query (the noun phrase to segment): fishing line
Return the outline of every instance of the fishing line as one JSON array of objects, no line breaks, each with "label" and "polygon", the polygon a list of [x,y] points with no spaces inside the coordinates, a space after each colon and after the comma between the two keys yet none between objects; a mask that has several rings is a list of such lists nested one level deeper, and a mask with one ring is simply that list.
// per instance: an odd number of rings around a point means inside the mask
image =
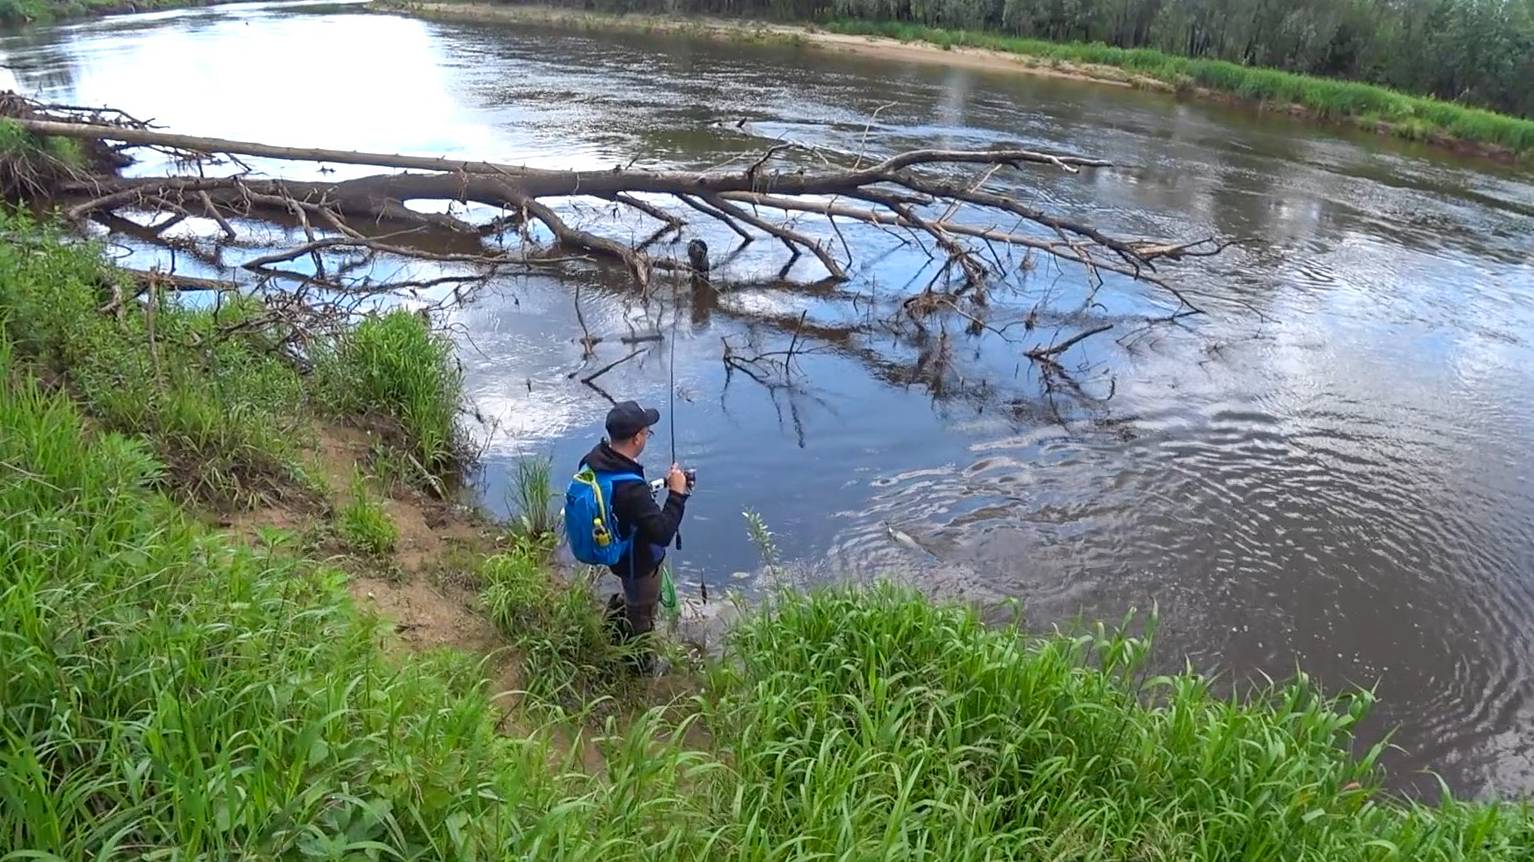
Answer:
[{"label": "fishing line", "polygon": [[[676,431],[677,420],[676,403],[676,344],[680,312],[679,279],[673,279],[673,303],[670,342],[668,409],[670,413],[669,429],[670,433],[671,459],[673,464],[677,464]],[[705,573],[700,572],[700,580],[701,598],[704,603],[708,603],[708,591]],[[678,525],[675,540],[675,550],[680,552],[683,546],[680,525]]]},{"label": "fishing line", "polygon": [[[671,460],[672,464],[677,464],[676,433],[675,391],[675,355],[676,339],[679,310],[679,300],[675,280],[673,286],[673,316],[670,341],[669,378],[669,399],[668,408],[671,418],[670,425],[670,438]],[[678,533],[677,547],[680,551],[680,533]]]}]

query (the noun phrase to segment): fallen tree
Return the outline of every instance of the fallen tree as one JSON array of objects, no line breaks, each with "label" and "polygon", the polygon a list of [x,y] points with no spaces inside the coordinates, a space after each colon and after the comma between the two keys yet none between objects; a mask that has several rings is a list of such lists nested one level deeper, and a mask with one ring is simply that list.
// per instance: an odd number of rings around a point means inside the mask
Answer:
[{"label": "fallen tree", "polygon": [[[917,149],[881,158],[778,141],[753,156],[703,170],[658,170],[619,164],[604,170],[553,170],[486,161],[289,146],[172,133],[119,111],[40,103],[14,94],[2,94],[0,115],[40,141],[78,141],[87,157],[73,161],[48,156],[59,148],[39,147],[34,166],[7,167],[6,193],[51,205],[76,222],[202,260],[222,272],[243,272],[259,284],[279,286],[268,294],[301,332],[317,316],[331,320],[380,292],[445,288],[452,303],[499,272],[617,263],[647,295],[658,272],[698,275],[716,289],[727,281],[708,272],[710,256],[698,237],[704,227],[730,229],[744,245],[766,236],[788,250],[780,284],[801,259],[813,259],[824,272],[803,280],[840,282],[852,277],[858,264],[842,225],[881,231],[939,264],[936,276],[901,302],[901,313],[916,324],[937,311],[958,313],[979,330],[1006,333],[975,315],[992,285],[1016,274],[1020,263],[997,252],[1003,246],[1077,265],[1087,281],[1085,310],[1109,273],[1146,286],[1169,301],[1156,320],[1168,321],[1203,313],[1185,292],[1163,278],[1160,263],[1218,253],[1225,245],[1210,238],[1186,242],[1116,236],[1082,220],[1043,210],[1026,201],[1003,171],[1091,171],[1109,166],[1098,158],[1014,148],[975,150]],[[1078,333],[1021,351],[1031,362],[1053,365],[1064,350],[1109,326],[1082,321]],[[382,257],[429,263],[439,269],[426,278],[370,277],[370,264]],[[219,290],[218,281],[140,272],[138,282],[153,290]],[[162,153],[164,171],[139,177],[122,175],[129,151]],[[330,180],[331,165],[365,166],[378,171]],[[644,239],[622,239],[618,225],[654,224]],[[201,231],[172,231],[187,220],[201,220]],[[583,204],[600,203],[598,218],[582,217]],[[687,254],[675,255],[657,248],[678,248],[688,233]],[[276,248],[265,225],[283,228]],[[124,301],[119,288],[108,306]],[[223,253],[240,252],[232,264]]]},{"label": "fallen tree", "polygon": [[[620,166],[598,171],[548,170],[493,162],[283,146],[164,132],[125,114],[35,103],[10,94],[0,104],[0,111],[34,135],[110,143],[115,150],[146,146],[173,154],[196,169],[195,175],[127,177],[90,171],[63,177],[49,190],[72,219],[83,220],[133,209],[216,219],[227,240],[235,239],[231,219],[276,216],[332,235],[312,238],[304,247],[263,256],[261,266],[352,243],[420,257],[422,252],[377,239],[378,230],[447,233],[476,237],[535,222],[545,226],[555,239],[551,247],[524,246],[513,253],[480,249],[432,259],[537,265],[575,255],[621,260],[643,287],[655,270],[692,269],[686,260],[663,256],[570,223],[546,201],[579,196],[607,201],[655,219],[663,233],[683,230],[685,219],[654,198],[663,197],[730,227],[746,242],[755,237],[747,227],[780,240],[792,255],[813,254],[833,280],[848,278],[850,251],[838,258],[826,240],[817,240],[760,211],[810,213],[902,231],[927,241],[963,274],[965,284],[976,285],[995,270],[965,239],[1030,248],[1099,271],[1113,272],[1169,290],[1156,271],[1157,261],[1219,250],[1214,242],[1170,243],[1111,236],[1088,224],[1048,213],[985,186],[998,169],[1038,166],[1071,172],[1108,166],[1104,160],[1021,149],[961,150],[919,149],[875,161],[857,155],[843,165],[817,150],[822,168],[774,168],[774,161],[801,147],[776,144],[747,165],[699,171],[659,171]],[[364,165],[395,170],[332,182],[259,177],[239,157],[328,164]],[[499,217],[478,225],[451,214],[414,211],[405,202],[422,200],[481,204],[499,210]],[[959,181],[922,170],[974,165],[979,175]],[[1016,223],[1012,229],[975,226],[977,212]],[[222,176],[210,176],[204,166],[222,158],[240,169]],[[1178,294],[1179,311],[1198,310]],[[1026,224],[1047,232],[1047,237],[1019,229]],[[954,219],[962,208],[973,217],[964,222]]]}]

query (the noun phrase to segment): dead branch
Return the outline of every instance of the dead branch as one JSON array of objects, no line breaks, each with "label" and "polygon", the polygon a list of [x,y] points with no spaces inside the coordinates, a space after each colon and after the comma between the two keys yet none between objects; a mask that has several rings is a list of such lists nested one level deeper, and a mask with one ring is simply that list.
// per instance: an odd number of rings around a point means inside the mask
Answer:
[{"label": "dead branch", "polygon": [[664,223],[669,230],[678,230],[685,224],[684,219],[625,193],[616,193],[609,196],[610,200],[621,203],[638,210]]},{"label": "dead branch", "polygon": [[839,280],[847,278],[845,272],[838,261],[828,253],[818,241],[814,241],[795,231],[760,218],[716,195],[710,195],[704,198],[710,205],[739,221],[745,222],[778,238],[796,258],[801,252],[801,248],[811,251],[834,278]]},{"label": "dead branch", "polygon": [[119,268],[119,271],[141,285],[155,284],[158,290],[181,292],[239,292],[239,286],[231,282],[213,279],[201,278],[172,273]]},{"label": "dead branch", "polygon": [[206,215],[217,223],[224,234],[225,238],[232,241],[238,237],[237,233],[215,205],[206,191],[199,191],[198,196],[203,204]]},{"label": "dead branch", "polygon": [[1089,337],[1113,329],[1113,324],[1105,324],[1081,332],[1057,344],[1047,347],[1034,348],[1024,354],[1030,358],[1037,360],[1050,360],[1054,357],[1066,351],[1076,344]]},{"label": "dead branch", "polygon": [[593,347],[602,340],[592,336],[585,320],[580,303],[580,286],[576,285],[573,298],[575,314],[582,331],[580,342],[582,346],[582,358],[587,359],[593,355]]},{"label": "dead branch", "polygon": [[708,206],[692,196],[683,194],[675,196],[684,204],[722,222],[741,238],[744,243],[751,243],[755,238],[726,213],[713,207]]},{"label": "dead branch", "polygon": [[644,352],[644,348],[636,348],[632,352],[621,358],[604,366],[595,372],[582,378],[581,382],[588,385],[601,376],[616,367],[636,357]]}]

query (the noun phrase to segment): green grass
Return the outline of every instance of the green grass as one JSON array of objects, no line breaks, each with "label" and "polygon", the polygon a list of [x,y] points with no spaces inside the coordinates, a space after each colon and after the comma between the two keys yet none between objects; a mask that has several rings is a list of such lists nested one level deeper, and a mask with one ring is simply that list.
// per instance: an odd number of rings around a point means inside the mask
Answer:
[{"label": "green grass", "polygon": [[560,528],[560,510],[554,507],[555,496],[552,478],[552,461],[549,457],[528,456],[517,460],[508,502],[510,509],[515,512],[515,522],[519,533],[535,539],[557,533]]},{"label": "green grass", "polygon": [[337,530],[343,541],[351,548],[360,553],[376,557],[393,553],[398,539],[398,531],[381,502],[370,494],[365,479],[359,472],[354,477],[351,489],[351,499],[337,511]]},{"label": "green grass", "polygon": [[311,436],[315,414],[385,427],[395,438],[387,459],[440,487],[437,477],[463,462],[464,448],[455,421],[462,379],[447,340],[431,332],[425,321],[407,311],[369,318],[332,340],[308,341],[307,348],[318,360],[317,381],[304,378],[286,345],[290,335],[280,322],[270,322],[261,301],[228,293],[202,307],[187,306],[165,290],[150,291],[102,262],[98,249],[21,215],[0,213],[0,233],[10,240],[0,247],[0,327],[18,351],[45,378],[69,389],[92,419],[113,430],[146,438],[166,467],[169,486],[189,499],[216,509],[247,509],[275,502],[316,506],[325,489],[305,465],[304,444]]},{"label": "green grass", "polygon": [[1225,61],[1179,57],[1151,49],[1123,49],[1099,43],[1059,43],[981,32],[928,27],[910,23],[851,20],[833,20],[822,25],[827,30],[841,34],[874,35],[902,40],[926,42],[945,47],[975,47],[1038,58],[1047,62],[1093,64],[1118,68],[1184,89],[1199,86],[1247,100],[1284,105],[1297,104],[1328,120],[1346,120],[1368,115],[1391,124],[1394,135],[1420,141],[1434,135],[1445,135],[1466,141],[1495,145],[1523,155],[1534,154],[1534,121],[1425,97],[1408,95],[1379,86],[1239,65]]},{"label": "green grass", "polygon": [[374,624],[353,612],[335,572],[293,558],[279,550],[241,548],[190,523],[171,500],[150,490],[160,467],[144,444],[118,434],[86,434],[84,417],[66,397],[44,391],[14,364],[12,347],[0,338],[0,509],[0,650],[5,696],[0,705],[0,859],[378,859],[599,858],[600,850],[669,820],[639,821],[634,815],[665,782],[685,773],[682,755],[649,745],[646,724],[634,725],[635,742],[611,750],[611,776],[587,776],[546,730],[536,728],[515,739],[500,736],[475,664],[448,656],[412,660],[399,668],[380,658]]},{"label": "green grass", "polygon": [[14,27],[30,23],[44,23],[52,21],[133,11],[143,12],[164,9],[208,5],[214,0],[52,0],[0,0],[0,25]]},{"label": "green grass", "polygon": [[795,852],[827,858],[1050,859],[1527,859],[1534,833],[1528,809],[1446,802],[1441,807],[1401,806],[1379,796],[1378,746],[1357,760],[1349,754],[1350,732],[1369,707],[1367,692],[1329,701],[1301,679],[1235,703],[1214,695],[1208,680],[1190,673],[1146,678],[1147,642],[1100,628],[1081,637],[1030,637],[1017,629],[986,629],[969,610],[935,606],[909,592],[881,589],[784,596],[767,613],[751,616],[734,634],[731,656],[709,687],[722,693],[708,708],[708,726],[726,746],[743,831],[735,838],[764,848],[798,835]]},{"label": "green grass", "polygon": [[[228,339],[223,333],[244,328],[261,310],[253,302],[228,299],[220,307],[194,310],[180,306],[162,291],[132,302],[141,287],[103,265],[94,246],[69,241],[53,229],[14,215],[0,217],[0,231],[27,239],[0,246],[0,308],[5,309],[3,328],[19,353],[73,392],[93,419],[114,430],[147,437],[181,493],[217,508],[244,508],[308,493],[312,486],[300,463],[301,422],[293,407],[303,401],[303,390],[298,373],[278,354],[273,332]],[[119,295],[121,314],[101,313]]]},{"label": "green grass", "polygon": [[625,660],[629,649],[614,643],[613,633],[597,610],[598,601],[589,579],[577,577],[566,585],[551,577],[547,561],[551,547],[547,540],[542,544],[524,539],[516,541],[509,552],[491,557],[480,567],[481,601],[491,619],[520,658],[520,677],[525,691],[536,703],[574,712],[609,713],[616,702],[630,700],[635,690]]},{"label": "green grass", "polygon": [[337,343],[321,354],[316,370],[322,391],[334,410],[346,415],[384,418],[399,437],[401,446],[428,474],[439,477],[455,472],[466,459],[466,444],[457,421],[462,395],[462,373],[454,358],[452,341],[432,331],[421,317],[403,309],[368,317],[338,339]]}]

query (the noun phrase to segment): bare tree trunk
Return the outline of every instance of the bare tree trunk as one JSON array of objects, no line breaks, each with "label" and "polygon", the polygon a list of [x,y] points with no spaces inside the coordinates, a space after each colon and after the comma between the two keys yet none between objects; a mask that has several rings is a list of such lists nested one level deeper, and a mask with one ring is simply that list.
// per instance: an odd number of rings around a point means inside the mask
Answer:
[{"label": "bare tree trunk", "polygon": [[[949,272],[962,274],[965,288],[1008,275],[992,244],[1037,251],[1081,267],[1094,295],[1106,272],[1158,288],[1176,302],[1166,320],[1202,312],[1184,293],[1162,279],[1157,263],[1218,253],[1225,245],[1211,240],[1185,242],[1118,237],[1088,223],[1034,208],[1011,187],[992,182],[1000,169],[1077,172],[1109,165],[1103,159],[1014,148],[982,150],[917,149],[876,160],[778,142],[751,163],[698,171],[633,169],[619,165],[606,170],[552,170],[485,161],[278,145],[165,132],[122,114],[39,103],[0,93],[0,113],[32,134],[87,140],[103,153],[132,148],[157,148],[199,168],[195,173],[123,178],[109,165],[93,171],[66,170],[43,190],[72,219],[132,230],[139,239],[185,249],[215,261],[252,219],[302,228],[305,242],[245,259],[240,266],[257,276],[341,291],[356,289],[326,273],[325,254],[384,254],[479,267],[480,276],[450,275],[405,286],[465,285],[508,267],[527,268],[619,261],[645,289],[656,270],[694,271],[688,259],[651,254],[649,248],[659,237],[688,228],[683,213],[725,226],[749,243],[754,231],[775,238],[788,249],[790,266],[807,251],[835,282],[852,277],[856,263],[837,220],[858,223],[924,249]],[[642,243],[607,236],[603,222],[573,224],[567,208],[550,201],[586,197],[661,222],[662,228]],[[364,165],[383,169],[379,173],[338,181],[299,180],[258,174],[238,158],[256,157],[277,162]],[[167,229],[187,218],[212,219],[221,237],[207,245],[165,238]],[[451,213],[452,203],[491,206],[499,215],[479,223]],[[914,308],[953,307],[963,289],[932,299],[930,284]],[[171,216],[148,228],[121,216],[121,212],[147,210]],[[805,230],[804,220],[833,230],[848,260],[830,254],[832,238]],[[241,168],[231,175],[209,176],[203,165],[221,157]],[[1026,355],[1047,360],[1091,333]],[[448,213],[417,211],[411,201],[449,202]],[[487,241],[514,228],[520,241],[511,246]],[[309,257],[314,271],[286,270],[281,264]],[[534,223],[542,224],[555,240],[548,246],[535,241]]]}]

